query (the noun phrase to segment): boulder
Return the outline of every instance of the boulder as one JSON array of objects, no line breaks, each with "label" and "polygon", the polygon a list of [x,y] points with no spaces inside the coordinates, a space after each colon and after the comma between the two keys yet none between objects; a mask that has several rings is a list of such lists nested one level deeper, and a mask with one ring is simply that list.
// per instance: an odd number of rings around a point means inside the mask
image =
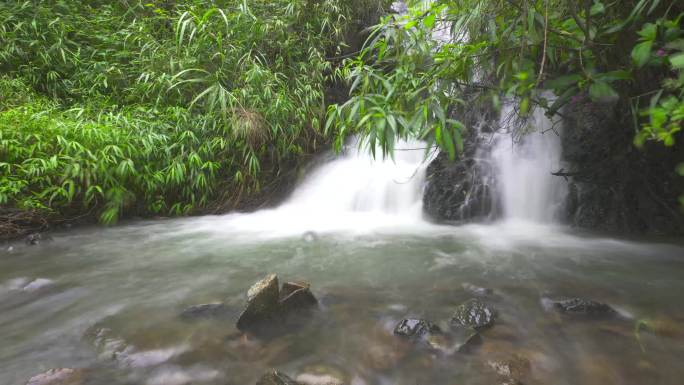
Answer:
[{"label": "boulder", "polygon": [[283,373],[276,370],[272,370],[264,375],[257,381],[256,385],[301,385]]},{"label": "boulder", "polygon": [[275,274],[271,274],[255,284],[249,289],[247,306],[240,316],[237,322],[237,328],[242,331],[253,331],[258,328],[276,323],[281,324],[288,316],[307,314],[303,311],[313,309],[318,305],[318,301],[311,291],[309,284],[304,283],[288,282],[284,283],[281,290],[278,285],[278,279]]},{"label": "boulder", "polygon": [[400,336],[413,339],[421,338],[431,334],[442,333],[439,327],[429,321],[421,319],[414,319],[410,318],[408,319],[404,319],[398,323],[394,329],[394,334]]},{"label": "boulder", "polygon": [[194,305],[189,307],[183,310],[180,315],[181,318],[187,320],[191,320],[213,318],[224,316],[228,313],[228,308],[225,304],[221,303],[209,303],[205,304]]},{"label": "boulder", "polygon": [[289,313],[300,310],[313,308],[318,305],[318,301],[311,292],[309,284],[301,283],[287,282],[283,284],[280,293],[280,303],[281,311],[285,313]]},{"label": "boulder", "polygon": [[559,301],[553,301],[553,307],[558,311],[565,314],[596,316],[611,316],[616,314],[615,310],[606,304],[590,300],[579,298],[573,298]]},{"label": "boulder", "polygon": [[84,383],[83,376],[84,378],[84,369],[60,368],[55,369],[51,369],[43,373],[34,376],[28,381],[26,385],[79,385]]},{"label": "boulder", "polygon": [[248,290],[247,297],[247,306],[240,316],[237,322],[237,328],[244,331],[257,326],[262,323],[271,320],[277,316],[279,312],[279,288],[277,275],[273,274],[269,275],[256,283]]},{"label": "boulder", "polygon": [[451,319],[451,324],[457,326],[471,327],[477,330],[491,326],[493,323],[496,315],[495,311],[486,306],[484,303],[476,299],[470,299],[459,306],[455,312]]}]

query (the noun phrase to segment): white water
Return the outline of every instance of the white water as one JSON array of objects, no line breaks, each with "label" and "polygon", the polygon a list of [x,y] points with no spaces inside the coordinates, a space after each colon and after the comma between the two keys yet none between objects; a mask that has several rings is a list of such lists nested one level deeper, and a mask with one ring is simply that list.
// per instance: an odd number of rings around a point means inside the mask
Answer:
[{"label": "white water", "polygon": [[360,150],[354,145],[349,146],[341,156],[317,167],[306,177],[288,200],[279,207],[246,214],[232,214],[197,223],[199,230],[211,229],[236,235],[274,237],[300,235],[310,232],[317,234],[335,232],[367,233],[372,231],[389,232],[420,232],[434,227],[422,217],[422,199],[425,170],[429,160],[425,160],[425,145],[419,142],[397,143],[394,159],[374,159],[365,149]]},{"label": "white water", "polygon": [[[491,157],[493,161],[498,195],[502,206],[504,219],[510,221],[523,221],[537,223],[552,223],[562,205],[567,191],[567,183],[560,177],[551,174],[562,168],[561,156],[562,152],[559,135],[552,127],[552,122],[544,116],[541,110],[537,110],[529,120],[530,132],[525,135],[516,143],[506,124],[502,122],[502,126],[505,132],[495,134]],[[503,119],[507,119],[514,111],[503,111]]]}]

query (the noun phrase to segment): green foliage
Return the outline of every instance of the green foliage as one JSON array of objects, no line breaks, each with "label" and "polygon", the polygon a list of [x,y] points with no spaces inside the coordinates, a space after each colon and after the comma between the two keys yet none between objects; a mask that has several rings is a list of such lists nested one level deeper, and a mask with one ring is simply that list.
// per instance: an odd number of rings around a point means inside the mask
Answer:
[{"label": "green foliage", "polygon": [[[348,61],[338,75],[348,80],[352,87],[351,101],[329,109],[327,129],[338,129],[342,137],[359,132],[371,150],[377,145],[387,154],[396,139],[409,136],[418,137],[437,145],[453,157],[461,141],[464,125],[449,118],[447,111],[460,104],[465,95],[500,106],[502,100],[516,100],[518,114],[525,118],[533,108],[541,108],[550,116],[558,114],[563,106],[586,99],[598,104],[615,103],[627,96],[617,91],[641,76],[641,67],[662,65],[678,73],[678,78],[663,85],[664,91],[658,96],[669,96],[654,102],[639,136],[640,140],[655,139],[670,145],[682,122],[678,117],[682,89],[680,69],[684,64],[679,17],[671,21],[668,16],[676,6],[659,0],[640,0],[613,2],[598,0],[434,0],[409,2],[409,12],[405,15],[389,15],[380,22],[358,57]],[[547,96],[548,89],[558,96],[550,100]]]},{"label": "green foliage", "polygon": [[173,2],[161,0],[145,1],[8,1],[0,3],[0,99],[0,204],[22,208],[35,208],[68,215],[90,212],[98,215],[102,222],[111,223],[127,213],[182,215],[208,206],[229,196],[257,191],[266,179],[278,174],[282,165],[313,149],[322,138],[321,122],[325,116],[325,88],[333,69],[329,57],[342,55],[347,35],[356,27],[355,22],[370,4],[380,4],[381,0],[283,0],[271,1],[241,0]]},{"label": "green foliage", "polygon": [[[641,42],[635,46],[631,54],[637,67],[649,66],[657,68],[665,68],[670,75],[662,82],[662,88],[656,90],[650,101],[649,107],[641,112],[641,115],[649,120],[642,125],[642,129],[635,138],[636,146],[642,146],[646,140],[653,140],[662,142],[666,146],[673,146],[675,142],[675,135],[680,132],[684,123],[684,31],[680,25],[683,15],[673,20],[662,18],[653,23],[646,23],[639,32]],[[654,47],[659,47],[655,52]]]}]

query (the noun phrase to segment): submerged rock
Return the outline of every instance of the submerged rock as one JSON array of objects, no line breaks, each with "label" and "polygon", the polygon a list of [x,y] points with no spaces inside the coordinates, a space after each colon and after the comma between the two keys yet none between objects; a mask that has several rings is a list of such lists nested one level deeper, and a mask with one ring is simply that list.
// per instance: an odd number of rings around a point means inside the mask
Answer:
[{"label": "submerged rock", "polygon": [[442,333],[439,327],[429,321],[421,319],[408,319],[404,319],[398,323],[394,329],[394,334],[400,336],[410,338],[420,338],[431,334]]},{"label": "submerged rock", "polygon": [[212,318],[224,316],[228,313],[228,308],[225,304],[221,303],[209,303],[205,304],[194,305],[189,307],[183,310],[180,315],[181,319],[190,320]]},{"label": "submerged rock", "polygon": [[470,327],[456,327],[451,329],[446,333],[436,334],[432,334],[427,337],[426,341],[429,347],[436,352],[446,355],[450,355],[457,352],[462,353],[467,353],[473,347],[482,341],[481,335],[474,329]]},{"label": "submerged rock", "polygon": [[242,331],[254,330],[283,320],[288,316],[305,314],[305,310],[313,309],[318,305],[318,301],[312,293],[308,284],[304,283],[286,282],[280,290],[276,274],[271,274],[255,284],[249,289],[247,306],[240,316],[237,322],[237,328]]},{"label": "submerged rock", "polygon": [[344,385],[348,383],[347,377],[342,370],[338,369],[338,368],[326,365],[312,365],[304,368],[301,374],[296,377],[296,383],[303,385]]},{"label": "submerged rock", "polygon": [[609,316],[617,314],[615,310],[607,304],[580,298],[566,299],[568,300],[553,301],[553,306],[557,311],[568,314],[586,315],[593,316]]},{"label": "submerged rock", "polygon": [[451,325],[471,327],[477,330],[491,326],[494,321],[496,313],[479,300],[475,299],[470,299],[459,306],[452,317],[451,320]]},{"label": "submerged rock", "polygon": [[43,373],[36,375],[29,379],[26,385],[79,385],[84,383],[83,376],[84,378],[84,369],[60,368],[51,369]]},{"label": "submerged rock", "polygon": [[481,287],[468,283],[462,283],[462,288],[466,291],[474,295],[482,296],[489,295],[493,294],[493,290],[490,288]]},{"label": "submerged rock", "polygon": [[28,245],[37,245],[43,242],[52,240],[52,239],[49,235],[45,235],[41,233],[33,233],[28,235],[24,238],[24,242]]},{"label": "submerged rock", "polygon": [[256,385],[301,385],[283,373],[276,370],[272,370],[264,375],[257,381]]}]

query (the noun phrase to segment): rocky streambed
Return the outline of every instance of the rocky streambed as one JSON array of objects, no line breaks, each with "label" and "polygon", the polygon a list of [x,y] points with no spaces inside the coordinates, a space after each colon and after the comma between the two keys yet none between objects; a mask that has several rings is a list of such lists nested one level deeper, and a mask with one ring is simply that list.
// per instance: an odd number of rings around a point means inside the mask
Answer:
[{"label": "rocky streambed", "polygon": [[0,348],[0,383],[11,385],[142,384],[146,385],[399,384],[647,384],[676,384],[684,373],[677,361],[684,352],[684,305],[678,300],[684,272],[680,246],[589,238],[559,232],[524,238],[503,228],[464,227],[455,233],[435,226],[429,235],[385,234],[324,234],[256,240],[207,232],[192,232],[179,221],[161,233],[153,223],[68,235],[56,234],[52,241],[33,246],[17,244],[0,255],[0,331],[4,343]]}]

